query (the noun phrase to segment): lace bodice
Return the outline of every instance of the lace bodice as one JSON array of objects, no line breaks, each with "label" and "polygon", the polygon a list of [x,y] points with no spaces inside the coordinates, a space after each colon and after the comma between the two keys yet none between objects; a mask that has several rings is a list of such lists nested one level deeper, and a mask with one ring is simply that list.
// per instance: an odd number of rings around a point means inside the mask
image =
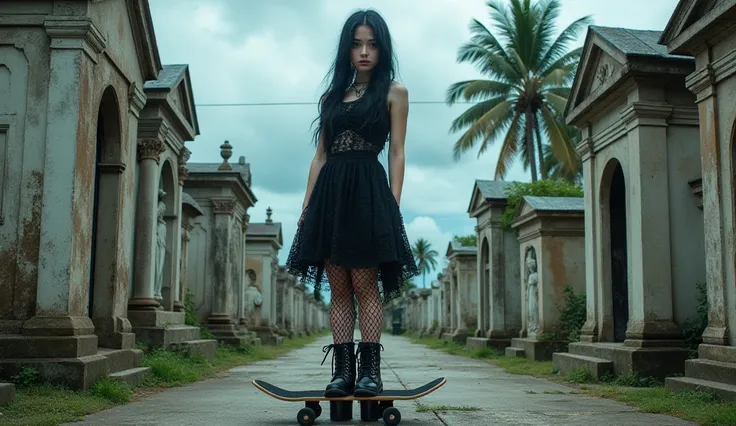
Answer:
[{"label": "lace bodice", "polygon": [[336,117],[334,137],[328,147],[328,154],[337,154],[352,151],[366,151],[378,154],[383,150],[389,133],[390,125],[387,114],[385,119],[376,123],[364,124],[365,116],[365,106],[362,101],[363,97],[354,101],[344,102],[341,108],[341,113]]}]

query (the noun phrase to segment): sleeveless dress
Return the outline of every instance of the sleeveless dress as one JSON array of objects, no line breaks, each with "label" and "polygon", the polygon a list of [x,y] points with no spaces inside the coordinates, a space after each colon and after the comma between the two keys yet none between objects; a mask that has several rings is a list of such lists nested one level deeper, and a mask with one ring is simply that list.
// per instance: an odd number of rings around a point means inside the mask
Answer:
[{"label": "sleeveless dress", "polygon": [[305,210],[302,223],[297,229],[287,261],[287,270],[307,284],[313,285],[316,291],[322,288],[326,275],[324,267],[325,258],[330,264],[349,268],[378,268],[378,284],[380,297],[384,303],[402,294],[407,279],[420,274],[408,241],[399,207],[391,191],[385,170],[377,157],[385,147],[390,129],[390,120],[388,116],[376,123],[364,125],[365,105],[362,97],[352,101],[344,101],[333,124],[335,137],[327,145],[327,159],[320,171]]}]

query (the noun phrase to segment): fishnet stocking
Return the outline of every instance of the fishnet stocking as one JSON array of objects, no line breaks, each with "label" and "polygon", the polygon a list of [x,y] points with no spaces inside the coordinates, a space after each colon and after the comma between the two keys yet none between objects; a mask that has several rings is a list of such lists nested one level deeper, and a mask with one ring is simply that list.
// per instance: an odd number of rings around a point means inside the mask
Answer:
[{"label": "fishnet stocking", "polygon": [[325,267],[330,285],[331,290],[330,313],[330,324],[333,334],[333,343],[340,344],[353,341],[353,333],[355,325],[354,294],[351,281],[350,272],[348,269],[325,262]]},{"label": "fishnet stocking", "polygon": [[359,325],[363,342],[380,343],[383,323],[383,311],[377,283],[378,273],[377,268],[371,269],[352,269],[350,275],[351,275],[353,288],[358,297],[359,315]]}]

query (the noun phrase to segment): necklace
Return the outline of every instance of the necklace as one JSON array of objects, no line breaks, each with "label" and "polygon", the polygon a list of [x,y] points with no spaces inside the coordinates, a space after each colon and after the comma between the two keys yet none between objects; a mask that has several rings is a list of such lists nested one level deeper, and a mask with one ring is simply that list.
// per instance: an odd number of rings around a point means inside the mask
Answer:
[{"label": "necklace", "polygon": [[355,84],[355,82],[353,82],[350,87],[355,93],[357,98],[360,98],[366,90],[368,86],[367,82],[362,88],[358,89]]}]

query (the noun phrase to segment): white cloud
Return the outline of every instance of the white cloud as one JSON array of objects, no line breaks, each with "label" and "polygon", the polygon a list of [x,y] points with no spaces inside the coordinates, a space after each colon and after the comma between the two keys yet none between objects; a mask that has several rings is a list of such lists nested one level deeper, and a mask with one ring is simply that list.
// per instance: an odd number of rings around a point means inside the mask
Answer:
[{"label": "white cloud", "polygon": [[[154,0],[151,5],[158,45],[163,63],[189,63],[196,103],[316,102],[320,94],[320,84],[330,64],[340,28],[351,11],[366,5],[359,0],[278,0],[260,1],[226,0]],[[254,191],[260,202],[250,211],[253,221],[265,221],[265,209],[270,205],[274,211],[273,219],[283,223],[285,244],[281,257],[285,260],[304,195],[309,164],[314,149],[309,143],[311,123],[316,114],[316,105],[300,106],[236,107],[198,107],[201,134],[194,143],[186,144],[192,152],[191,162],[220,162],[219,145],[227,138],[234,146],[234,158],[245,154],[253,172]],[[466,214],[474,179],[492,179],[499,148],[498,144],[492,147],[478,160],[474,149],[456,163],[451,160],[452,145],[460,135],[447,133],[451,123],[464,109],[463,105],[450,108],[442,104],[411,104],[406,144],[407,160],[402,206],[411,240],[427,238],[442,255],[452,234],[470,234],[473,223]],[[381,12],[390,26],[399,60],[401,81],[408,87],[411,101],[441,101],[448,86],[453,82],[480,76],[474,67],[456,64],[456,50],[468,37],[468,23],[474,17],[488,24],[488,10],[485,0],[438,0],[414,1],[374,0],[371,5]],[[563,0],[558,30],[584,15],[592,14],[596,25],[662,30],[677,2],[673,0]],[[509,172],[508,180],[529,180],[528,176],[517,163]]]}]

